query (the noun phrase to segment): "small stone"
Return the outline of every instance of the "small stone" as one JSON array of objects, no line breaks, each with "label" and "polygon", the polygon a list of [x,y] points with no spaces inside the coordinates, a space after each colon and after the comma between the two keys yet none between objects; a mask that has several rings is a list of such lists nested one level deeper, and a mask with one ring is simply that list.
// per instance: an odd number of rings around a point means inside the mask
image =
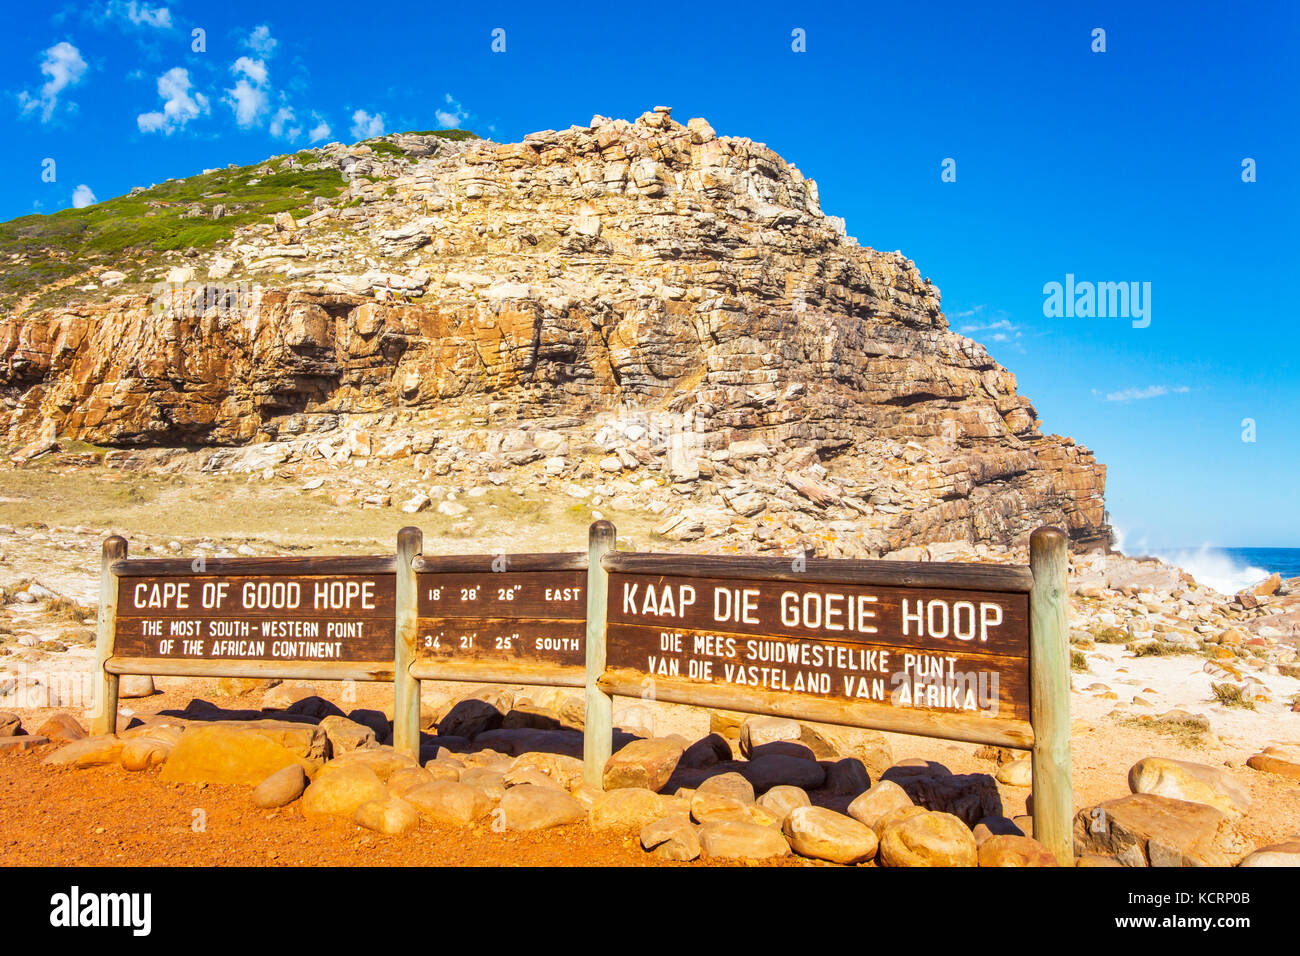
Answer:
[{"label": "small stone", "polygon": [[153,677],[149,675],[123,675],[119,679],[118,695],[120,699],[128,699],[150,697],[157,693]]},{"label": "small stone", "polygon": [[634,740],[612,755],[604,766],[603,785],[606,790],[628,787],[642,788],[658,792],[668,782],[684,750],[681,738],[651,738]]},{"label": "small stone", "polygon": [[799,807],[806,807],[812,805],[807,793],[801,788],[785,785],[779,785],[770,789],[757,801],[759,805],[770,812],[776,819],[779,825],[783,825],[791,811]]},{"label": "small stone", "polygon": [[893,781],[882,780],[852,801],[847,808],[849,816],[874,829],[879,821],[886,815],[901,808],[913,806],[913,802],[904,789]]},{"label": "small stone", "polygon": [[1250,868],[1265,867],[1295,867],[1300,866],[1300,839],[1297,839],[1267,846],[1253,852],[1240,862],[1237,866]]},{"label": "small stone", "polygon": [[973,867],[978,865],[978,849],[971,831],[961,819],[951,814],[940,812],[923,812],[886,828],[880,840],[879,859],[881,865],[893,867],[919,867],[950,866]]},{"label": "small stone", "polygon": [[543,787],[525,784],[511,788],[505,794],[500,803],[506,826],[511,829],[528,831],[555,827],[581,822],[587,815],[581,803],[564,791],[557,788]]},{"label": "small stone", "polygon": [[702,849],[698,833],[686,814],[676,813],[648,823],[640,830],[640,841],[643,848],[666,860],[685,862],[693,860],[700,856]]},{"label": "small stone", "polygon": [[1133,765],[1128,774],[1129,786],[1133,793],[1147,793],[1197,803],[1207,804],[1233,816],[1239,816],[1249,809],[1251,802],[1249,792],[1224,770],[1193,762],[1154,757],[1148,757]]},{"label": "small stone", "polygon": [[271,774],[255,787],[252,796],[253,804],[259,808],[270,809],[287,805],[300,798],[308,785],[309,781],[305,771],[300,765],[294,764],[283,768]]},{"label": "small stone", "polygon": [[387,799],[389,795],[378,775],[371,768],[358,763],[341,765],[337,762],[332,762],[320,770],[303,793],[301,806],[304,816],[331,815],[352,818],[360,806],[369,802]]},{"label": "small stone", "polygon": [[843,864],[857,864],[872,859],[877,852],[878,840],[871,828],[850,817],[821,807],[808,806],[793,808],[784,822],[782,829],[793,850],[802,856]]},{"label": "small stone", "polygon": [[129,771],[143,771],[165,763],[175,744],[172,740],[146,736],[138,736],[125,741],[121,752],[120,759],[123,768]]},{"label": "small stone", "polygon": [[0,738],[17,736],[23,733],[21,722],[19,717],[15,713],[4,711],[0,711]]},{"label": "small stone", "polygon": [[1029,837],[1010,835],[992,835],[978,844],[978,865],[982,867],[1051,867],[1060,865],[1058,860],[1044,845]]},{"label": "small stone", "polygon": [[778,858],[790,855],[791,849],[781,832],[769,826],[735,821],[715,821],[703,825],[698,833],[703,857],[711,859],[740,860],[748,859],[759,860]]},{"label": "small stone", "polygon": [[387,835],[399,835],[418,825],[419,816],[414,805],[399,797],[389,796],[382,799],[369,801],[358,807],[354,815],[354,822],[363,827]]},{"label": "small stone", "polygon": [[744,764],[741,771],[757,793],[763,793],[775,786],[782,785],[796,786],[807,790],[816,789],[825,782],[826,770],[814,760],[778,754],[764,754]]},{"label": "small stone", "polygon": [[336,756],[356,750],[376,745],[375,732],[372,728],[355,722],[345,717],[331,715],[323,718],[319,725],[330,741],[332,753]]},{"label": "small stone", "polygon": [[697,793],[714,794],[732,798],[745,805],[755,803],[755,790],[751,783],[739,773],[733,771],[710,777],[701,782],[696,789]]},{"label": "small stone", "polygon": [[596,799],[589,810],[589,818],[592,829],[597,831],[612,830],[640,831],[646,825],[667,815],[676,798],[663,796],[647,789],[635,788],[622,788],[605,793]]},{"label": "small stone", "polygon": [[78,769],[92,767],[119,764],[123,741],[112,735],[99,735],[71,742],[46,758],[43,763],[49,765],[71,766]]},{"label": "small stone", "polygon": [[420,815],[440,823],[463,826],[470,825],[486,816],[492,809],[493,801],[480,790],[459,782],[447,780],[434,780],[406,792],[403,798],[414,807]]},{"label": "small stone", "polygon": [[69,714],[60,712],[52,715],[43,722],[36,732],[39,736],[44,736],[54,741],[71,741],[85,739],[88,734],[78,721]]},{"label": "small stone", "polygon": [[1027,788],[1032,786],[1032,757],[1025,755],[1000,765],[995,773],[997,781],[1009,786]]}]

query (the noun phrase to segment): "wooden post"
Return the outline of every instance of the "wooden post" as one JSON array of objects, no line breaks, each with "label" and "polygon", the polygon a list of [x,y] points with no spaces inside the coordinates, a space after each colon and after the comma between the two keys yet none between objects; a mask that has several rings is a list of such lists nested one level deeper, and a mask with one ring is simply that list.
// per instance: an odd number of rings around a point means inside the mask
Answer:
[{"label": "wooden post", "polygon": [[415,657],[418,626],[417,621],[418,593],[413,561],[422,551],[422,532],[416,527],[405,527],[399,531],[397,540],[394,681],[393,748],[418,760],[420,747],[420,681],[411,675],[410,667]]},{"label": "wooden post", "polygon": [[1073,809],[1070,745],[1070,690],[1067,569],[1068,565],[1068,536],[1058,528],[1044,526],[1034,531],[1030,539],[1030,567],[1034,578],[1030,598],[1030,698],[1034,743],[1032,753],[1032,786],[1033,836],[1047,847],[1063,866],[1074,866],[1072,827]]},{"label": "wooden post", "polygon": [[585,719],[584,726],[584,780],[595,787],[603,787],[603,773],[612,751],[612,730],[613,700],[599,688],[598,682],[606,667],[606,626],[608,599],[608,574],[602,565],[602,557],[616,548],[616,528],[611,522],[603,520],[592,523],[589,530],[589,548],[587,577]]},{"label": "wooden post", "polygon": [[114,653],[114,649],[118,596],[118,578],[110,569],[114,561],[127,558],[128,544],[124,537],[113,535],[103,541],[96,638],[96,684],[95,707],[90,720],[91,735],[115,734],[117,722],[119,675],[108,671],[105,666]]}]

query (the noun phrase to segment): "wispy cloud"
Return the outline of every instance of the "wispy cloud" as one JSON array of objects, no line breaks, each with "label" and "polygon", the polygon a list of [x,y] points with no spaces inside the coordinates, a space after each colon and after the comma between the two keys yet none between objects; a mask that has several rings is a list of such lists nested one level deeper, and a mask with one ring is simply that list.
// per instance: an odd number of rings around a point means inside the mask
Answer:
[{"label": "wispy cloud", "polygon": [[[59,104],[60,94],[66,89],[77,84],[87,72],[88,66],[77,47],[64,40],[44,50],[40,71],[48,78],[36,95],[24,91],[19,93],[18,98],[23,115],[38,113],[43,123],[51,120]],[[68,104],[74,109],[76,104]]]},{"label": "wispy cloud", "polygon": [[1015,350],[1024,351],[1018,340],[1024,338],[1021,327],[1009,320],[1002,311],[998,310],[990,315],[986,315],[986,306],[978,305],[970,309],[954,313],[949,317],[952,322],[964,321],[959,330],[962,334],[972,337],[978,336],[981,340],[1012,345]]},{"label": "wispy cloud", "polygon": [[382,114],[371,114],[362,108],[353,112],[351,132],[353,138],[359,140],[372,138],[384,135],[385,131],[385,122]]},{"label": "wispy cloud", "polygon": [[443,128],[452,129],[459,128],[460,124],[470,115],[459,102],[454,99],[450,93],[444,95],[448,108],[435,111],[435,116]]},{"label": "wispy cloud", "polygon": [[201,93],[191,93],[191,83],[187,69],[175,67],[160,76],[157,82],[158,95],[165,101],[162,110],[140,114],[137,118],[138,128],[143,132],[163,132],[169,134],[184,127],[189,121],[209,112],[209,99]]},{"label": "wispy cloud", "polygon": [[327,139],[331,135],[332,131],[330,124],[317,114],[313,113],[311,118],[315,124],[309,132],[309,141],[313,143],[319,142]]},{"label": "wispy cloud", "polygon": [[124,19],[134,25],[160,29],[170,29],[173,25],[170,9],[160,5],[154,6],[134,0],[110,0],[103,12],[106,19]]},{"label": "wispy cloud", "polygon": [[264,117],[269,111],[269,75],[264,61],[241,56],[231,65],[230,72],[237,77],[234,88],[226,90],[225,102],[231,106],[237,125],[245,129],[260,125]]},{"label": "wispy cloud", "polygon": [[253,51],[260,57],[264,59],[271,56],[278,42],[271,34],[269,27],[264,24],[255,28],[243,42],[245,47]]},{"label": "wispy cloud", "polygon": [[[1184,394],[1190,392],[1190,388],[1186,386],[1149,385],[1142,387],[1132,387],[1117,391],[1105,393],[1104,400],[1108,402],[1127,402],[1148,399],[1176,394]],[[1094,390],[1094,395],[1101,395],[1099,391]]]},{"label": "wispy cloud", "polygon": [[94,204],[97,200],[92,190],[86,184],[80,184],[75,189],[72,198],[72,203],[74,207],[79,209]]}]

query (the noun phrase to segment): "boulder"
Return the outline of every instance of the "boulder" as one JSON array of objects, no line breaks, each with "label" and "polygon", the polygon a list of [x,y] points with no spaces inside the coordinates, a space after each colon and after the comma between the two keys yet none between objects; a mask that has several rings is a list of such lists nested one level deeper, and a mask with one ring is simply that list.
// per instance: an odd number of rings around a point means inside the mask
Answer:
[{"label": "boulder", "polygon": [[692,769],[705,769],[732,759],[731,747],[720,734],[712,733],[695,742],[685,749],[678,763],[677,767]]},{"label": "boulder", "polygon": [[749,810],[749,804],[726,794],[697,790],[692,793],[689,803],[691,817],[698,823],[703,823],[721,819],[754,822]]},{"label": "boulder", "polygon": [[716,821],[703,824],[698,833],[703,857],[707,859],[736,860],[764,860],[784,857],[790,855],[790,846],[780,831],[769,826],[737,821]]},{"label": "boulder", "polygon": [[138,736],[124,740],[120,756],[121,765],[128,771],[142,771],[165,763],[175,746],[176,740],[147,736]]},{"label": "boulder", "polygon": [[778,785],[796,786],[806,790],[816,789],[825,782],[826,770],[814,760],[779,754],[765,754],[743,764],[741,770],[746,779],[751,783],[756,793],[763,793]]},{"label": "boulder", "polygon": [[692,824],[689,817],[682,813],[675,813],[651,822],[642,827],[639,837],[642,847],[663,859],[682,862],[694,860],[700,856],[702,849],[697,829]]},{"label": "boulder", "polygon": [[565,791],[555,788],[525,784],[508,789],[500,802],[506,827],[515,830],[538,830],[581,822],[587,815],[581,803]]},{"label": "boulder", "polygon": [[357,808],[354,815],[354,822],[363,827],[387,835],[397,835],[405,832],[418,825],[419,817],[415,806],[400,797],[388,796],[382,799],[368,801]]},{"label": "boulder", "polygon": [[459,782],[478,790],[491,800],[496,801],[501,799],[506,791],[504,780],[504,774],[486,767],[474,767],[462,772],[459,778]]},{"label": "boulder", "polygon": [[1148,757],[1136,763],[1129,771],[1128,780],[1131,791],[1136,794],[1145,793],[1191,802],[1210,805],[1232,816],[1240,816],[1250,808],[1251,800],[1248,791],[1225,770],[1193,762],[1156,757]]},{"label": "boulder", "polygon": [[44,736],[53,741],[73,741],[87,738],[87,732],[75,718],[68,714],[60,712],[52,715],[42,722],[36,731],[37,735]]},{"label": "boulder", "polygon": [[801,807],[811,806],[811,802],[807,793],[800,788],[786,785],[779,785],[767,791],[762,797],[758,798],[758,804],[772,814],[777,821],[782,826],[792,810]]},{"label": "boulder", "polygon": [[43,760],[45,765],[67,766],[79,769],[118,764],[124,742],[114,735],[97,735],[69,743]]},{"label": "boulder", "polygon": [[855,757],[846,757],[835,761],[823,761],[822,765],[825,771],[825,780],[821,788],[822,792],[831,795],[854,798],[870,789],[871,779],[862,761]]},{"label": "boulder", "polygon": [[[389,793],[395,796],[404,796],[409,791],[433,782],[438,779],[448,779],[444,777],[439,777],[428,771],[427,767],[405,767],[391,773],[385,782]],[[455,780],[459,778],[457,774],[449,779]]]},{"label": "boulder", "polygon": [[606,790],[628,787],[648,789],[657,792],[668,782],[684,750],[681,738],[668,737],[633,740],[611,756],[604,767],[603,784]]},{"label": "boulder", "polygon": [[868,826],[874,828],[884,816],[898,809],[915,805],[903,788],[893,781],[882,780],[852,801],[847,809],[851,817]]},{"label": "boulder", "polygon": [[1133,794],[1080,810],[1076,816],[1073,830],[1076,855],[1093,854],[1114,856],[1127,866],[1233,866],[1252,851],[1254,846],[1231,817],[1214,807],[1151,794]]},{"label": "boulder", "polygon": [[799,741],[802,735],[802,728],[798,721],[788,718],[772,716],[755,716],[745,720],[740,728],[739,743],[741,753],[747,758],[753,757],[755,749],[771,743],[781,741]]},{"label": "boulder", "polygon": [[272,773],[256,786],[252,795],[253,804],[259,808],[270,809],[287,805],[300,798],[308,785],[308,778],[301,765],[293,764]]},{"label": "boulder", "polygon": [[472,825],[492,811],[493,801],[480,790],[459,782],[447,780],[434,780],[406,792],[403,798],[415,808],[421,816],[439,823],[461,826]]},{"label": "boulder", "polygon": [[19,736],[24,733],[20,719],[16,714],[6,711],[0,711],[0,738]]},{"label": "boulder", "polygon": [[973,867],[978,865],[978,849],[971,831],[961,819],[954,815],[942,812],[922,812],[886,827],[880,839],[879,860],[881,865],[892,867]]},{"label": "boulder", "polygon": [[877,852],[878,840],[871,828],[848,816],[821,807],[807,806],[794,808],[786,817],[781,829],[793,850],[801,856],[843,864],[857,864],[872,859]]},{"label": "boulder", "polygon": [[388,747],[376,744],[365,748],[349,751],[336,757],[330,764],[331,766],[362,765],[371,769],[385,783],[393,773],[404,769],[419,768],[419,764],[414,758]]},{"label": "boulder", "polygon": [[619,788],[602,794],[593,801],[588,814],[592,829],[597,831],[610,830],[640,831],[643,827],[674,812],[681,814],[686,806],[686,802],[677,798],[661,795],[647,789],[633,788]]},{"label": "boulder", "polygon": [[1058,859],[1044,845],[1029,837],[1023,836],[999,834],[989,836],[978,844],[978,865],[982,867],[1054,867],[1059,865]]},{"label": "boulder", "polygon": [[696,789],[697,793],[713,794],[729,797],[747,805],[755,802],[755,790],[751,783],[739,773],[732,771],[709,777],[700,783]]},{"label": "boulder", "polygon": [[1300,780],[1300,757],[1289,748],[1267,747],[1262,753],[1254,755],[1247,760],[1247,766],[1258,771],[1276,774],[1294,779]]},{"label": "boulder", "polygon": [[1238,865],[1242,867],[1295,867],[1300,866],[1300,837],[1289,841],[1264,847],[1253,852],[1243,859]]},{"label": "boulder", "polygon": [[966,774],[956,775],[946,772],[935,772],[932,764],[928,769],[896,766],[884,774],[884,779],[893,781],[903,788],[913,803],[932,811],[958,816],[970,829],[985,817],[1002,815],[1003,807],[995,779],[987,774]]},{"label": "boulder", "polygon": [[1032,759],[1028,754],[1000,764],[996,771],[995,777],[998,782],[1011,787],[1028,788],[1032,786]]},{"label": "boulder", "polygon": [[319,724],[330,743],[332,753],[335,757],[348,752],[376,745],[377,743],[375,732],[371,727],[355,722],[348,718],[336,715],[330,715],[323,718]]},{"label": "boulder", "polygon": [[119,699],[129,699],[149,697],[157,693],[153,677],[149,675],[124,675],[119,678],[118,695]]},{"label": "boulder", "polygon": [[296,763],[310,774],[322,764],[327,741],[323,731],[314,725],[281,721],[250,721],[246,722],[221,722],[193,727],[185,732],[172,751],[162,771],[162,779],[174,782],[237,784],[255,786],[275,771]]},{"label": "boulder", "polygon": [[377,774],[369,767],[359,763],[343,764],[332,762],[319,771],[302,795],[301,808],[305,817],[328,815],[352,818],[360,806],[368,802],[386,800],[390,795]]},{"label": "boulder", "polygon": [[505,784],[510,787],[517,782],[529,782],[519,777],[523,772],[528,771],[546,778],[554,785],[566,790],[570,789],[583,779],[584,768],[582,760],[569,755],[543,752],[525,752],[516,757],[505,774]]}]

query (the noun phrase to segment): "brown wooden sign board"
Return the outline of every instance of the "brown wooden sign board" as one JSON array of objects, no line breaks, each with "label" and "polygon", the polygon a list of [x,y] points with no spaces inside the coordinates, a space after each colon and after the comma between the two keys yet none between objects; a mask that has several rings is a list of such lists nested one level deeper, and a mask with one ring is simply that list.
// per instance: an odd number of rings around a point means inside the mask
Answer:
[{"label": "brown wooden sign board", "polygon": [[417,627],[412,673],[420,679],[477,680],[581,686],[585,678],[586,588],[585,556],[580,554],[530,554],[417,559],[412,564],[416,575]]},{"label": "brown wooden sign board", "polygon": [[606,685],[676,702],[711,701],[709,705],[875,726],[885,711],[901,712],[894,729],[931,726],[948,717],[959,719],[964,737],[1003,726],[1010,742],[1026,736],[1030,715],[1028,582],[1018,569],[960,565],[905,567],[896,562],[793,561],[789,559],[613,554],[604,559],[609,575]]},{"label": "brown wooden sign board", "polygon": [[280,675],[306,667],[305,673],[367,679],[392,679],[395,580],[393,558],[242,558],[201,560],[157,559],[118,560],[110,566],[116,596],[111,655],[105,666],[116,672],[191,674],[198,676]]}]

